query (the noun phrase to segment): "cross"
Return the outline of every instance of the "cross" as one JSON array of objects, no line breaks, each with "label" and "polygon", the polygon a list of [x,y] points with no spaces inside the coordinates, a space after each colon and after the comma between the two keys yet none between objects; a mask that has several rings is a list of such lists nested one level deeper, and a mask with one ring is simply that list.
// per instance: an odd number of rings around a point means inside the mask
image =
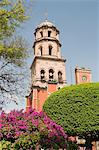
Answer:
[{"label": "cross", "polygon": [[48,13],[46,12],[44,13],[45,19],[46,21],[48,17]]}]

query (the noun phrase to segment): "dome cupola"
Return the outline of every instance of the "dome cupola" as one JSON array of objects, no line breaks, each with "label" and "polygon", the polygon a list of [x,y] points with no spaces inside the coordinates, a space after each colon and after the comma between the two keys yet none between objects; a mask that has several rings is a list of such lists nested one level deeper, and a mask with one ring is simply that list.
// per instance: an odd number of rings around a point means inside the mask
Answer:
[{"label": "dome cupola", "polygon": [[34,33],[35,37],[34,46],[33,44],[34,52],[34,56],[39,56],[46,57],[46,56],[48,57],[61,58],[60,48],[61,46],[59,39],[59,31],[55,25],[51,22],[47,20],[45,20],[45,21],[39,24],[36,28]]},{"label": "dome cupola", "polygon": [[44,27],[48,27],[55,28],[59,33],[59,31],[55,25],[51,22],[47,20],[45,20],[45,21],[41,23],[37,26],[36,30],[41,28]]}]

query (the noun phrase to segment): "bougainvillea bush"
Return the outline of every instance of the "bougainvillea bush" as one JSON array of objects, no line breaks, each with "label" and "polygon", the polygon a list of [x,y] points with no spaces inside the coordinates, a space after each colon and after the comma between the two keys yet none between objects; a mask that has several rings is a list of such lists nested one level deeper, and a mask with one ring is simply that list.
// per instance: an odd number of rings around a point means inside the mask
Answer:
[{"label": "bougainvillea bush", "polygon": [[46,114],[42,112],[39,113],[34,110],[30,110],[28,113],[23,111],[24,110],[18,111],[16,111],[14,110],[9,113],[2,112],[0,116],[0,145],[2,149],[4,148],[8,150],[32,150],[36,149],[36,147],[40,148],[44,148],[44,149],[48,148],[52,148],[56,149],[61,148],[66,148],[67,138],[67,133],[66,135],[62,127],[58,125],[49,118],[48,118]]}]

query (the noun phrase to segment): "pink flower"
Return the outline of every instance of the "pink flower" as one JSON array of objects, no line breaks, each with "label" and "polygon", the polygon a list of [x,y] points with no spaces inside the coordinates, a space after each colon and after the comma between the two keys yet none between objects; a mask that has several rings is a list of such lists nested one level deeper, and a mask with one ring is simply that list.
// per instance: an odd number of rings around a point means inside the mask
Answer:
[{"label": "pink flower", "polygon": [[2,128],[2,124],[0,122],[0,130]]}]

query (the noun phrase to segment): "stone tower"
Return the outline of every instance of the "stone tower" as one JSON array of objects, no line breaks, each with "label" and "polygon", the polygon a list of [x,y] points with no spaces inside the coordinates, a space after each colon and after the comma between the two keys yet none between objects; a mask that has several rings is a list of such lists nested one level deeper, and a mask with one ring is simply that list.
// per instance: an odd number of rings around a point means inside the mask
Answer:
[{"label": "stone tower", "polygon": [[31,66],[31,74],[32,84],[38,86],[43,87],[47,86],[47,84],[49,81],[58,82],[58,86],[64,86],[64,84],[66,84],[65,64],[65,60],[63,58],[62,60],[61,51],[60,49],[61,45],[59,39],[59,30],[50,22],[46,20],[39,25],[37,27],[34,34],[35,36],[35,41],[33,45],[34,53],[34,58],[33,62]]},{"label": "stone tower", "polygon": [[34,57],[33,62],[30,68],[31,70],[31,79],[32,85],[31,92],[29,96],[27,96],[27,110],[31,107],[36,109],[37,111],[41,111],[42,109],[42,107],[47,97],[53,92],[66,85],[66,81],[65,62],[66,60],[62,58],[61,53],[61,44],[59,38],[59,31],[56,26],[52,23],[46,20],[45,21],[38,25],[34,32],[35,38],[34,45],[33,43]]},{"label": "stone tower", "polygon": [[92,74],[91,75],[91,70],[83,67],[84,68],[80,68],[76,67],[75,70],[75,76],[76,84],[87,83],[87,82],[91,82],[91,78]]}]

